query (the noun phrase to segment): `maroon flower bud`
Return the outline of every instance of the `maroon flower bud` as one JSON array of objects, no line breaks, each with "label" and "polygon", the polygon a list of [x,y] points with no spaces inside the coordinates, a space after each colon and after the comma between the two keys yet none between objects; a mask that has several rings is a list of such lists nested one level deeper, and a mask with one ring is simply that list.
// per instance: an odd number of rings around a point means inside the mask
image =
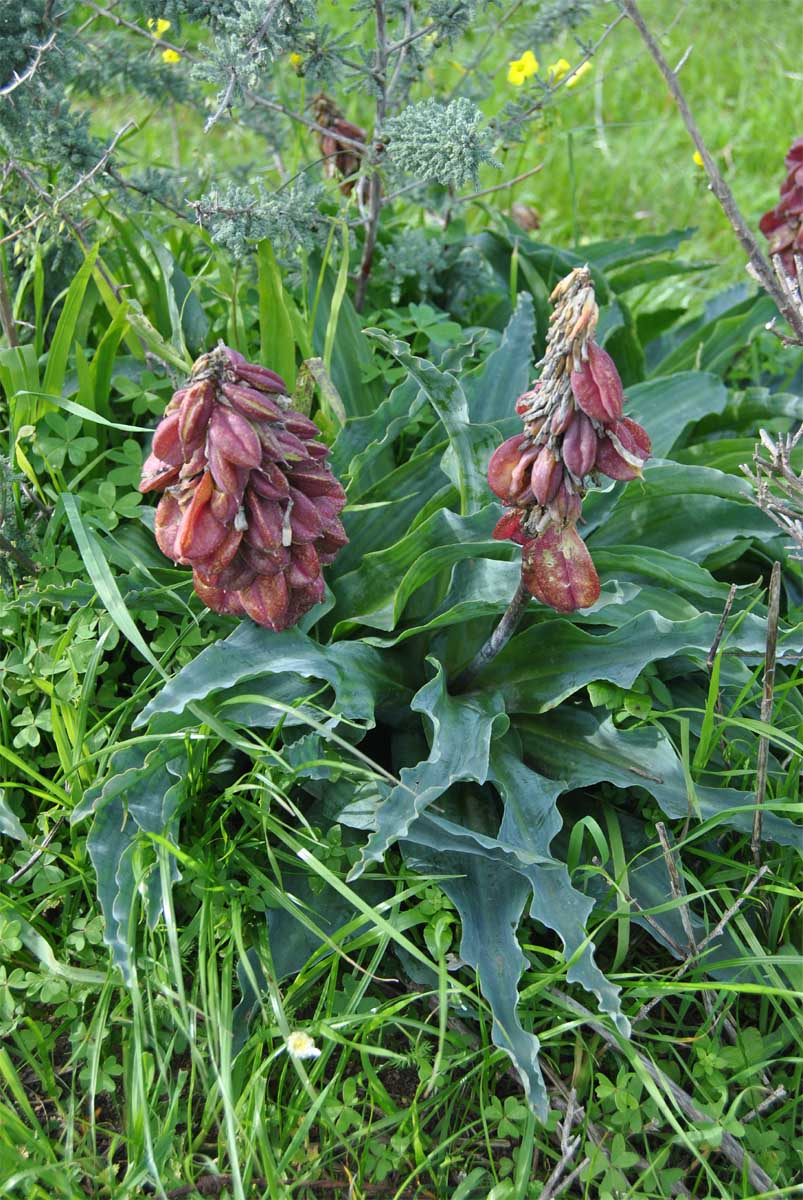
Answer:
[{"label": "maroon flower bud", "polygon": [[261,464],[262,452],[259,438],[253,426],[246,418],[230,409],[217,405],[213,412],[209,423],[208,444],[216,449],[231,463],[249,468],[257,467]]},{"label": "maroon flower bud", "polygon": [[204,435],[211,416],[214,399],[214,389],[210,381],[204,380],[187,389],[179,411],[178,421],[179,433],[185,456],[199,445]]},{"label": "maroon flower bud", "polygon": [[523,580],[529,591],[543,603],[559,612],[566,613],[593,605],[600,596],[600,582],[588,549],[572,524],[561,529],[552,527],[538,537],[525,543],[523,554]]},{"label": "maroon flower bud", "polygon": [[140,491],[164,490],[155,515],[156,542],[167,558],[193,566],[193,585],[202,601],[219,613],[250,617],[276,631],[289,627],[324,596],[321,564],[331,562],[348,540],[338,515],[346,503],[345,493],[324,462],[329,449],[317,440],[320,430],[311,420],[274,398],[287,392],[283,379],[267,369],[248,363],[239,353],[223,346],[197,359],[189,385],[175,393],[155,433],[152,452],[144,465]]},{"label": "maroon flower bud", "polygon": [[572,372],[570,379],[572,391],[578,405],[589,417],[604,423],[618,419],[622,416],[623,397],[622,384],[616,367],[610,355],[594,342],[588,342],[588,359],[579,370]]},{"label": "maroon flower bud", "polygon": [[519,509],[505,514],[498,520],[492,535],[495,540],[510,540],[522,546],[526,540],[522,525],[522,513]]},{"label": "maroon flower bud", "polygon": [[555,497],[549,506],[549,512],[554,521],[561,525],[575,524],[581,515],[582,505],[582,500],[579,494],[568,489],[565,480],[556,493]]},{"label": "maroon flower bud", "polygon": [[261,366],[244,362],[236,365],[235,372],[238,378],[258,389],[267,392],[279,394],[287,394],[287,385],[281,376],[269,369]]},{"label": "maroon flower bud", "polygon": [[509,438],[498,447],[492,455],[488,465],[487,474],[489,486],[494,493],[503,500],[507,500],[510,494],[512,477],[521,457],[521,448],[526,439],[526,435],[522,433]]},{"label": "maroon flower bud", "polygon": [[161,490],[178,480],[180,468],[165,462],[152,452],[146,459],[143,465],[141,479],[138,490],[144,494],[150,491]]},{"label": "maroon flower bud", "polygon": [[154,433],[152,451],[155,456],[163,462],[175,466],[180,466],[184,460],[184,456],[179,436],[179,423],[180,417],[177,411],[168,416],[163,418]]},{"label": "maroon flower bud", "polygon": [[595,466],[597,470],[615,480],[631,480],[641,476],[643,464],[651,453],[651,443],[648,435],[641,425],[627,417],[612,424],[599,439]]},{"label": "maroon flower bud", "polygon": [[594,465],[597,452],[597,436],[591,421],[582,412],[576,412],[564,434],[562,445],[563,462],[577,479],[582,480],[590,471]]},{"label": "maroon flower bud", "polygon": [[531,477],[531,483],[532,491],[538,503],[543,506],[547,505],[554,497],[563,479],[563,470],[552,450],[546,446],[542,446],[532,468]]},{"label": "maroon flower bud", "polygon": [[282,420],[283,411],[277,403],[264,393],[256,389],[233,383],[223,383],[221,390],[226,398],[239,413],[247,418],[252,417],[272,421]]}]

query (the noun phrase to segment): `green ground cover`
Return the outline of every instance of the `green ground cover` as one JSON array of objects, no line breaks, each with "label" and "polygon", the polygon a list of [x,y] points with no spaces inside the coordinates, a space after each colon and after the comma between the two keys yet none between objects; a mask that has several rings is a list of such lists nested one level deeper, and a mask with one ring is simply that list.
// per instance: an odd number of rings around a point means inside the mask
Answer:
[{"label": "green ground cover", "polygon": [[[801,566],[742,476],[761,427],[781,436],[803,420],[801,352],[765,331],[773,303],[754,288],[677,114],[633,29],[622,23],[602,44],[577,88],[559,90],[520,140],[499,141],[474,182],[404,193],[384,214],[363,314],[352,304],[365,238],[358,209],[331,180],[319,205],[325,236],[302,249],[252,231],[240,256],[186,205],[229,179],[270,190],[296,171],[319,180],[318,145],[297,122],[271,151],[271,118],[248,104],[204,134],[215,99],[200,111],[175,93],[208,33],[169,14],[184,60],[162,62],[137,5],[115,6],[142,31],[116,27],[112,10],[77,4],[68,17],[97,58],[113,33],[166,93],[112,72],[99,89],[68,85],[104,144],[134,114],[118,165],[128,179],[161,170],[160,206],[100,176],[51,220],[37,195],[0,197],[0,253],[20,347],[1,340],[3,552],[0,821],[0,1180],[4,1196],[25,1198],[413,1196],[471,1200],[553,1197],[762,1197],[799,1195],[803,989],[800,912]],[[318,425],[349,496],[343,519],[351,542],[327,571],[328,600],[287,633],[209,612],[152,540],[153,504],[136,490],[151,432],[196,355],[219,340],[283,372]],[[642,481],[591,489],[583,529],[603,585],[595,608],[561,616],[533,600],[513,642],[464,694],[448,688],[499,620],[519,578],[519,548],[491,537],[502,510],[484,484],[491,449],[521,428],[512,408],[543,354],[551,288],[585,260],[593,267],[603,340],[625,380],[628,412],[648,428],[655,452]],[[751,227],[776,199],[801,97],[803,24],[794,3],[643,4],[672,66],[692,47],[679,76],[700,126]],[[508,81],[508,63],[528,50],[533,12],[516,4],[482,7],[476,26],[433,54],[410,97],[468,95],[491,122],[527,92]],[[773,563],[781,563],[779,646],[771,713],[761,709]],[[304,113],[313,88],[284,55],[272,70],[274,101]],[[364,87],[338,98],[348,119],[370,129],[375,105]],[[571,31],[534,47],[542,64],[581,56]],[[616,13],[602,4],[575,31],[589,45]],[[766,787],[758,862],[750,842],[760,779]],[[526,233],[510,217],[516,201],[538,210],[539,228]],[[355,13],[330,5],[324,18],[350,37]],[[69,185],[43,168],[36,177],[60,195]],[[521,183],[473,197],[542,163]]]}]

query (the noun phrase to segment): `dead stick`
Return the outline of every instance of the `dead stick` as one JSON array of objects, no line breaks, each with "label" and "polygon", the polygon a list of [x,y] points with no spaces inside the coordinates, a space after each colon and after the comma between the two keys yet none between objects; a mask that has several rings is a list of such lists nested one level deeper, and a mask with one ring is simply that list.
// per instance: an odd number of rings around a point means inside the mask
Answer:
[{"label": "dead stick", "polygon": [[756,238],[747,224],[730,189],[713,161],[685,98],[676,75],[669,66],[646,24],[634,0],[621,0],[622,8],[638,30],[650,54],[664,78],[689,133],[703,161],[710,187],[747,255],[753,275],[775,302],[778,308],[794,331],[798,342],[803,343],[803,314],[790,304],[771,267],[762,252]]},{"label": "dead stick", "polygon": [[[671,1095],[678,1107],[690,1121],[699,1127],[710,1123],[710,1116],[706,1116],[697,1106],[689,1095],[649,1059],[632,1046],[630,1053],[663,1091]],[[751,1186],[758,1192],[772,1192],[773,1184],[771,1179],[731,1134],[723,1130],[718,1152],[722,1154],[740,1171],[746,1171]],[[569,996],[557,989],[549,988],[548,994],[583,1020],[613,1049],[622,1052],[622,1045],[617,1037],[589,1010]]]},{"label": "dead stick", "polygon": [[[769,724],[772,717],[780,599],[781,565],[776,561],[773,565],[769,589],[766,650],[762,700],[760,714],[762,723]],[[762,732],[759,741],[756,780],[756,809],[754,814],[751,846],[754,862],[757,868],[761,865],[762,806],[765,798],[768,771],[769,737]]]}]

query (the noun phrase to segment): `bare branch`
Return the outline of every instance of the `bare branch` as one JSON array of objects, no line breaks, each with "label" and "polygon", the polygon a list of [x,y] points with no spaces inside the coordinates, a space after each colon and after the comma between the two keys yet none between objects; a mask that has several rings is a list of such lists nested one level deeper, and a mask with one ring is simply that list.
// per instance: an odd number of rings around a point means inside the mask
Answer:
[{"label": "bare branch", "polygon": [[711,190],[719,202],[748,258],[754,277],[772,298],[793,330],[798,341],[803,345],[803,314],[789,300],[761,249],[755,236],[747,224],[730,189],[713,160],[689,107],[679,83],[676,73],[672,71],[646,24],[634,0],[620,0],[623,9],[638,30],[647,49],[665,80],[691,138],[702,159]]},{"label": "bare branch", "polygon": [[0,97],[8,96],[34,76],[45,54],[55,43],[57,37],[54,31],[45,42],[38,46],[33,47],[34,57],[24,71],[20,74],[15,71],[10,82],[0,89]]},{"label": "bare branch", "polygon": [[[769,588],[766,648],[762,699],[760,712],[761,720],[765,725],[771,722],[773,706],[780,599],[781,563],[776,561],[773,565]],[[754,813],[751,846],[754,862],[757,868],[761,865],[762,806],[765,800],[769,757],[769,737],[762,733],[759,740],[756,774],[756,809]]]},{"label": "bare branch", "polygon": [[47,216],[52,217],[68,199],[83,188],[101,171],[105,168],[118,143],[129,130],[137,127],[133,120],[129,120],[116,134],[99,159],[91,169],[78,178],[68,190],[55,198],[35,180],[31,173],[17,163],[12,161],[9,167],[49,206],[27,223],[0,239],[0,245],[14,240],[41,222]]}]

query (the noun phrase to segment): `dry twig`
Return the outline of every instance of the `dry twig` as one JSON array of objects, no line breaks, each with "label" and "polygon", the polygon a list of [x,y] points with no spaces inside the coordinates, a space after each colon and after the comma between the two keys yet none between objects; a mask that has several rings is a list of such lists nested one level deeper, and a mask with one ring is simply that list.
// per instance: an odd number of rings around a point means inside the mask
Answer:
[{"label": "dry twig", "polygon": [[[769,588],[767,630],[763,692],[760,712],[761,720],[765,725],[771,722],[773,706],[780,598],[781,564],[776,561],[773,565]],[[769,737],[762,732],[759,740],[756,776],[756,809],[754,814],[751,846],[754,862],[757,868],[761,865],[762,806],[765,800],[769,757]]]},{"label": "dry twig", "polygon": [[773,300],[793,330],[798,343],[803,345],[803,311],[790,301],[787,291],[779,282],[775,272],[761,250],[757,239],[747,224],[730,189],[716,165],[705,143],[680,86],[677,75],[669,66],[640,12],[635,0],[621,0],[622,8],[638,30],[647,49],[665,80],[691,138],[702,159],[711,190],[718,201],[748,257],[751,273]]}]

